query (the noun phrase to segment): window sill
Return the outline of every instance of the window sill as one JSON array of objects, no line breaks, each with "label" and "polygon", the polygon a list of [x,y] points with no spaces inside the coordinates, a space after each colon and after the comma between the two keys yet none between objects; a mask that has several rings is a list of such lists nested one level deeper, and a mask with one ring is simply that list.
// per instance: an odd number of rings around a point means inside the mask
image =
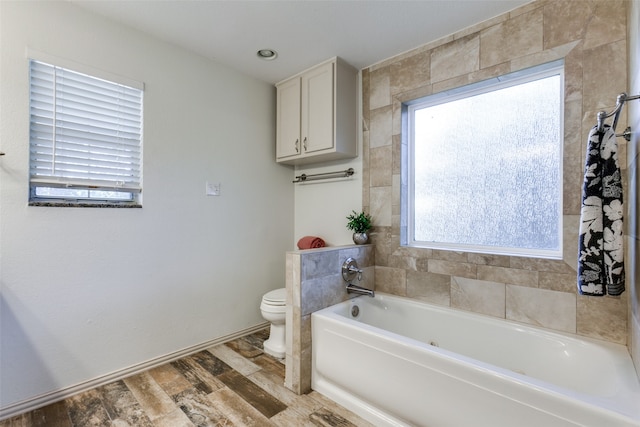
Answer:
[{"label": "window sill", "polygon": [[27,206],[50,207],[61,207],[84,208],[142,208],[142,205],[135,203],[136,204],[128,203],[87,203],[65,202],[50,202],[39,201],[35,202],[29,202]]}]

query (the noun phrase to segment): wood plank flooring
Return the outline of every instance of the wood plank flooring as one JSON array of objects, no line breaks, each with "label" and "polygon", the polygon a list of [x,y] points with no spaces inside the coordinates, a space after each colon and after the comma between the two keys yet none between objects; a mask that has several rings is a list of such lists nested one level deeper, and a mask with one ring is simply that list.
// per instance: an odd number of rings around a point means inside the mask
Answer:
[{"label": "wood plank flooring", "polygon": [[282,361],[265,354],[262,345],[270,330],[265,329],[255,333],[118,381],[81,393],[59,402],[0,422],[0,427],[32,427],[139,426],[143,427],[274,426],[328,426],[350,427],[371,426],[371,424],[315,391],[300,397],[284,387],[284,365]]}]

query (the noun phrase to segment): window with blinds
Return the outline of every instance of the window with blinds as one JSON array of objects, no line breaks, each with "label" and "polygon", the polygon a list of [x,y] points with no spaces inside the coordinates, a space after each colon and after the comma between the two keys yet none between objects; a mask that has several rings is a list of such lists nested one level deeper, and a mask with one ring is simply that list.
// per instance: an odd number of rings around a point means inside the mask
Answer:
[{"label": "window with blinds", "polygon": [[30,59],[30,202],[90,204],[122,204],[139,205],[141,189],[142,90]]}]

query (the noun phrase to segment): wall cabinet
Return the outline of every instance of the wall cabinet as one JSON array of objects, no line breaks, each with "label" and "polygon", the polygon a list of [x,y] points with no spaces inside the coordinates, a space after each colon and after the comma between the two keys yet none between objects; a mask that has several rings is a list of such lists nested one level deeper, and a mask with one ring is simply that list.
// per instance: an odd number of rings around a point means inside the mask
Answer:
[{"label": "wall cabinet", "polygon": [[276,161],[285,164],[306,164],[357,157],[356,118],[356,101],[357,97],[356,84],[357,71],[339,58],[333,58],[319,65],[281,82],[276,85],[277,93]]}]

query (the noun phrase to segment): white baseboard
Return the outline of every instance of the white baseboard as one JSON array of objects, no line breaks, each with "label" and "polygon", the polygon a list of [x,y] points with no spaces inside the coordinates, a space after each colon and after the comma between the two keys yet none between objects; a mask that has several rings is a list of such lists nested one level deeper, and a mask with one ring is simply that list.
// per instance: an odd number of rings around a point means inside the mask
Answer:
[{"label": "white baseboard", "polygon": [[152,359],[142,363],[138,364],[71,386],[49,392],[0,408],[0,421],[50,404],[67,398],[71,396],[142,372],[147,370],[170,362],[206,349],[250,334],[269,326],[268,321],[243,330],[193,346]]}]

